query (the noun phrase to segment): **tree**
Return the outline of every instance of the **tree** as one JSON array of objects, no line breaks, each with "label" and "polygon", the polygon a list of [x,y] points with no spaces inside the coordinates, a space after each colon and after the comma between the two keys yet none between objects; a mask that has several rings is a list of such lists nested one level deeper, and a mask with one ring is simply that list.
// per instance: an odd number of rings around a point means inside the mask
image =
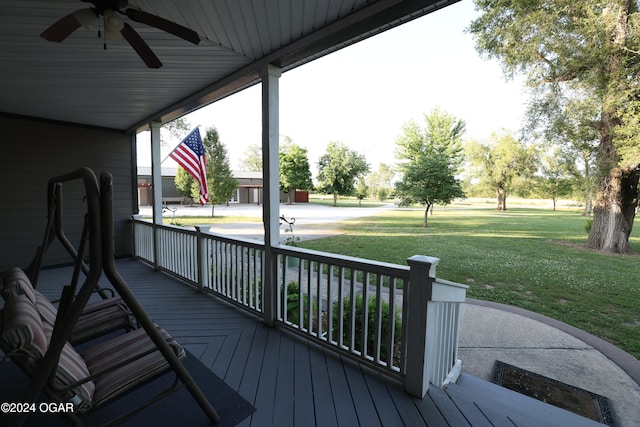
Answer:
[{"label": "tree", "polygon": [[165,153],[170,149],[171,149],[188,134],[191,129],[191,126],[184,116],[183,116],[162,125],[160,129],[160,139],[161,151]]},{"label": "tree", "polygon": [[424,115],[425,127],[421,128],[416,122],[412,120],[404,124],[401,135],[396,138],[396,156],[399,161],[398,169],[402,172],[402,180],[395,185],[396,196],[400,198],[400,205],[419,203],[426,206],[423,226],[427,228],[427,217],[434,204],[447,204],[456,198],[464,196],[460,182],[454,177],[463,160],[463,149],[461,140],[465,129],[465,122],[436,107],[428,114]]},{"label": "tree", "polygon": [[535,147],[527,147],[510,133],[503,132],[499,134],[492,134],[488,143],[481,143],[473,141],[469,142],[466,147],[467,159],[470,165],[469,169],[473,177],[479,179],[481,184],[485,185],[494,190],[497,198],[497,210],[507,210],[506,201],[508,195],[520,182],[535,173]]},{"label": "tree", "polygon": [[240,165],[243,170],[250,171],[262,171],[262,147],[258,144],[252,144],[245,149],[244,158]]},{"label": "tree", "polygon": [[540,121],[541,126],[553,131],[559,112],[578,111],[580,127],[598,133],[598,176],[599,188],[594,205],[594,217],[588,241],[589,247],[614,253],[624,253],[630,250],[629,241],[638,202],[638,184],[640,177],[640,146],[637,142],[637,136],[640,132],[640,86],[637,81],[640,70],[640,29],[637,3],[630,0],[544,0],[533,2],[526,0],[477,0],[476,4],[482,15],[471,23],[469,30],[475,37],[477,50],[487,56],[500,60],[508,77],[524,72],[530,85],[535,88],[529,114],[536,112],[546,120]]},{"label": "tree", "polygon": [[214,216],[214,210],[215,204],[226,203],[230,200],[238,186],[237,180],[233,177],[229,162],[227,151],[225,145],[221,142],[216,128],[209,128],[206,132],[206,136],[203,141],[205,151],[206,161],[207,182],[209,190],[209,202],[212,207],[211,215]]},{"label": "tree", "polygon": [[303,190],[311,190],[313,186],[307,152],[307,150],[295,144],[288,144],[279,152],[280,182],[280,189],[288,194],[288,203],[291,203],[290,193],[296,189]]},{"label": "tree", "polygon": [[428,228],[428,213],[434,204],[448,204],[456,198],[464,197],[460,182],[455,177],[456,170],[451,163],[448,155],[444,153],[435,153],[419,157],[406,165],[402,180],[396,184],[396,196],[400,198],[400,207],[418,203],[425,205],[423,227]]},{"label": "tree", "polygon": [[564,197],[570,194],[572,190],[572,180],[571,172],[574,168],[575,160],[571,157],[567,157],[558,146],[556,147],[546,155],[542,157],[542,163],[539,172],[541,175],[537,177],[537,182],[534,189],[543,197],[551,198],[553,203],[553,210],[556,211],[556,203],[559,198]]},{"label": "tree", "polygon": [[369,188],[367,184],[366,183],[365,179],[361,178],[358,181],[355,192],[356,198],[358,199],[359,205],[360,207],[361,205],[361,201],[367,197],[369,193]]},{"label": "tree", "polygon": [[200,189],[199,184],[183,167],[178,167],[174,180],[176,188],[181,195],[187,197],[191,198],[193,200],[199,200],[200,196]]},{"label": "tree", "polygon": [[337,142],[330,142],[327,146],[326,152],[320,158],[318,162],[318,190],[323,193],[328,194],[333,194],[334,202],[334,206],[337,206],[337,199],[338,195],[348,196],[354,193],[355,180],[365,174],[369,171],[369,166],[364,156],[348,148],[344,144]]},{"label": "tree", "polygon": [[394,175],[392,168],[387,163],[379,163],[377,171],[371,172],[366,176],[365,180],[366,184],[369,189],[369,193],[371,197],[378,198],[382,201],[390,194],[393,187],[392,182]]}]

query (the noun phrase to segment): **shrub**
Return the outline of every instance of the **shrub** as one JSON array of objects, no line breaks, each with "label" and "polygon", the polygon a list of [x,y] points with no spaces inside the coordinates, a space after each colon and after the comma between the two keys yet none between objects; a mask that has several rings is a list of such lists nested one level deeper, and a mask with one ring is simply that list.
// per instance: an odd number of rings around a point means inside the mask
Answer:
[{"label": "shrub", "polygon": [[[377,331],[376,317],[377,299],[375,295],[369,297],[367,306],[368,329],[366,354],[375,358],[376,331]],[[389,350],[386,342],[389,332],[390,325],[389,314],[389,304],[385,301],[381,301],[381,338],[380,359],[384,361],[388,361],[388,354]],[[363,298],[361,294],[357,294],[355,302],[355,335],[354,340],[355,350],[362,351],[363,345],[363,318],[364,314],[363,305]],[[393,345],[394,349],[393,360],[395,365],[399,362],[400,350],[400,343],[402,324],[400,310],[396,308],[394,311],[395,332]],[[352,305],[349,297],[343,300],[343,326],[342,342],[347,345],[351,342],[349,323],[351,319],[351,311]],[[332,318],[333,326],[333,334],[332,338],[337,341],[339,330],[338,322],[340,305],[335,305],[333,308]]]},{"label": "shrub", "polygon": [[[303,295],[303,324],[300,324],[300,320],[299,316],[300,312],[299,299],[299,283],[296,281],[292,281],[287,284],[286,307],[287,322],[297,325],[301,328],[305,326],[310,329],[310,323],[308,317],[308,313],[306,309],[309,303],[309,295]],[[312,308],[313,313],[317,312],[315,303]]]}]

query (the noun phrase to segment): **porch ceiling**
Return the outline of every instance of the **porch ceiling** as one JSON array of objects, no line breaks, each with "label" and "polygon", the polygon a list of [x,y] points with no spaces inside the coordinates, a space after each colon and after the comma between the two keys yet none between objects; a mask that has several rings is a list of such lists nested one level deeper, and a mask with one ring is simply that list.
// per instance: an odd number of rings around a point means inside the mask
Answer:
[{"label": "porch ceiling", "polygon": [[39,36],[44,29],[69,13],[89,7],[89,3],[76,0],[0,0],[0,113],[102,127],[131,132],[144,128],[151,121],[168,121],[258,82],[259,69],[266,64],[273,64],[287,70],[455,2],[459,0],[176,0],[130,0],[130,5],[196,30],[202,40],[197,46],[143,24],[128,21],[149,45],[163,63],[160,69],[148,69],[125,40],[108,41],[106,52],[95,28],[78,30],[61,43],[49,42]]}]

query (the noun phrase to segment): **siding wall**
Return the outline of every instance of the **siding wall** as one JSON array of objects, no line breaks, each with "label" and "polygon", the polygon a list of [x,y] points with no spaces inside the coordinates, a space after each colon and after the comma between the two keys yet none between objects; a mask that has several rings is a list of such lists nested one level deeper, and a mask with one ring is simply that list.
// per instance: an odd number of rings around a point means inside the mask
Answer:
[{"label": "siding wall", "polygon": [[[14,266],[27,267],[42,241],[47,215],[46,192],[49,178],[70,172],[84,166],[92,168],[97,175],[106,171],[114,174],[114,209],[116,238],[115,249],[117,255],[122,256],[131,254],[131,237],[128,219],[134,211],[132,191],[132,175],[136,172],[132,167],[132,149],[131,138],[122,132],[70,126],[18,118],[0,117],[0,253],[0,272]],[[71,242],[77,247],[80,237],[84,212],[81,185],[63,184],[65,214],[64,219],[65,231]],[[53,244],[44,259],[43,265],[56,265],[72,262],[70,258],[57,242]]]}]

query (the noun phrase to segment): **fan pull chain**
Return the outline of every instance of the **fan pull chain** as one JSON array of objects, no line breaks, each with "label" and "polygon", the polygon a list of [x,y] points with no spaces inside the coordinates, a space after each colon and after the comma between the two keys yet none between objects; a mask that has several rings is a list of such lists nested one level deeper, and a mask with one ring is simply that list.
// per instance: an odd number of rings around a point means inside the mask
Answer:
[{"label": "fan pull chain", "polygon": [[98,36],[99,38],[103,38],[103,50],[107,50],[106,38],[106,34],[105,33],[105,37],[102,37],[101,31],[103,20],[104,22],[104,16],[102,21],[98,20],[99,21]]}]

